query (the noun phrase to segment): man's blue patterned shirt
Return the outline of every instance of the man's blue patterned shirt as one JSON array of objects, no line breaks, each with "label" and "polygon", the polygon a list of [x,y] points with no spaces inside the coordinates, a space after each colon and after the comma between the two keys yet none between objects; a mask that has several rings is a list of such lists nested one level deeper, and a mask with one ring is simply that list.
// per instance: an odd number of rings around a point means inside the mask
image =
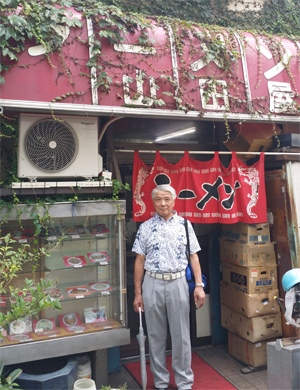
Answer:
[{"label": "man's blue patterned shirt", "polygon": [[[186,252],[187,240],[183,217],[178,216],[177,212],[173,211],[173,216],[166,221],[156,213],[155,216],[141,224],[138,230],[136,238],[133,246],[132,251],[142,255],[146,256],[144,267],[147,271],[163,273],[177,272],[185,269],[188,262]],[[198,242],[193,227],[188,220],[188,228],[190,244],[190,254],[200,251],[200,246]]]}]

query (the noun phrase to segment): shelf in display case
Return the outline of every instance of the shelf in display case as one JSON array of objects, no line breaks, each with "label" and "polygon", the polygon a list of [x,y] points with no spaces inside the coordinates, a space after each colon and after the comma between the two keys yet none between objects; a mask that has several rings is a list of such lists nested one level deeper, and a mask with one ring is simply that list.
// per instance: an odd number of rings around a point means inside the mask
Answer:
[{"label": "shelf in display case", "polygon": [[[77,255],[63,256],[68,259],[70,264],[66,265],[63,259],[59,261],[52,261],[47,259],[47,265],[43,266],[36,266],[34,270],[35,274],[39,274],[43,272],[48,273],[55,271],[62,271],[79,270],[83,268],[108,267],[114,267],[118,265],[118,261],[110,258],[109,256],[101,259],[98,261],[91,261],[86,253],[84,262],[78,262],[72,261],[73,256],[76,260],[77,258],[81,259],[83,255],[78,255],[78,252]],[[17,275],[28,274],[32,274],[33,270],[27,267],[27,269],[20,270],[16,272]],[[96,253],[102,253],[106,251],[101,252],[93,252]]]},{"label": "shelf in display case", "polygon": [[73,252],[69,251],[65,254],[53,252],[52,257],[46,258],[45,263],[45,272],[49,272],[57,270],[66,270],[86,268],[92,267],[107,266],[117,266],[117,261],[112,259],[109,254],[108,250],[94,251],[78,250]]},{"label": "shelf in display case", "polygon": [[112,239],[115,237],[111,234],[107,233],[108,234],[101,234],[93,236],[92,235],[86,236],[79,235],[65,236],[51,236],[42,238],[42,242],[47,243],[56,243],[60,241],[72,241],[79,240],[77,241],[94,240],[99,240]]},{"label": "shelf in display case", "polygon": [[122,324],[114,320],[109,318],[104,322],[94,324],[90,324],[82,323],[76,327],[72,326],[64,328],[62,327],[55,327],[55,329],[42,331],[25,333],[16,335],[5,335],[0,344],[1,345],[7,345],[18,344],[27,342],[32,341],[38,341],[50,339],[54,337],[57,338],[63,337],[70,336],[70,334],[86,334],[94,332],[99,332],[111,329],[115,329],[122,328]]},{"label": "shelf in display case", "polygon": [[78,299],[82,299],[82,298],[86,299],[98,297],[107,297],[111,295],[119,294],[119,288],[113,286],[106,280],[101,281],[84,281],[79,284],[77,283],[59,284],[54,290],[59,290],[62,295],[63,296],[59,298],[61,302],[71,300]]},{"label": "shelf in display case", "polygon": [[4,244],[4,236],[10,233],[12,239],[16,241],[16,244],[20,244],[29,243],[39,238],[44,242],[55,242],[61,240],[75,240],[98,239],[110,239],[114,237],[114,234],[108,228],[106,223],[102,222],[99,222],[95,224],[88,226],[75,224],[46,226],[48,227],[43,228],[39,235],[35,237],[34,232],[33,225],[23,228],[12,226],[8,226],[0,231],[1,241],[0,239],[0,244]]},{"label": "shelf in display case", "polygon": [[42,242],[47,243],[55,243],[61,241],[68,241],[81,240],[79,241],[86,240],[98,240],[113,239],[114,237],[115,236],[111,233],[98,233],[100,234],[90,235],[92,234],[86,235],[81,235],[77,234],[69,235],[53,236],[41,237]]},{"label": "shelf in display case", "polygon": [[[77,283],[60,284],[56,286],[51,289],[47,290],[47,292],[52,300],[58,299],[62,305],[64,302],[81,299],[86,299],[104,298],[119,295],[120,291],[119,287],[111,286],[110,282],[106,281],[84,281],[79,284]],[[10,308],[11,304],[10,297],[6,296],[0,296],[0,306],[3,308]],[[24,296],[24,301],[30,301],[30,297]]]},{"label": "shelf in display case", "polygon": [[117,261],[112,261],[110,260],[109,262],[103,261],[105,262],[101,262],[86,264],[84,265],[80,264],[67,267],[63,265],[60,268],[59,266],[55,267],[48,267],[48,266],[44,268],[44,272],[47,273],[55,271],[79,270],[83,268],[85,269],[89,268],[106,267],[112,267],[116,265],[117,263]]},{"label": "shelf in display case", "polygon": [[78,224],[74,224],[58,225],[48,226],[41,231],[39,237],[46,242],[57,241],[61,239],[66,240],[72,240],[76,239],[80,240],[93,239],[99,239],[112,238],[113,235],[106,223],[102,222],[98,222],[90,225]]}]

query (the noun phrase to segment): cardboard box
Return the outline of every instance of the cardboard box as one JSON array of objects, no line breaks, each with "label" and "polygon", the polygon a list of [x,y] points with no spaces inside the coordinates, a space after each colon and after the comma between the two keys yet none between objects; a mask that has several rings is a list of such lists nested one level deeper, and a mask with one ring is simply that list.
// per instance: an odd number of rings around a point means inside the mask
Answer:
[{"label": "cardboard box", "polygon": [[220,245],[220,259],[236,264],[247,267],[252,266],[263,266],[276,265],[276,257],[275,253],[274,242],[261,245],[247,245],[236,243],[231,242],[220,239],[219,241]]},{"label": "cardboard box", "polygon": [[221,305],[221,326],[233,333],[253,343],[274,338],[279,338],[282,334],[281,313],[274,314],[270,315],[266,315],[253,318],[248,318],[238,313],[224,305]]},{"label": "cardboard box", "polygon": [[279,296],[278,290],[271,290],[265,293],[251,294],[245,294],[241,292],[237,291],[221,282],[220,285],[220,300],[222,304],[235,311],[249,318],[251,318],[269,314],[275,314],[280,312],[280,308],[274,299],[274,296]]},{"label": "cardboard box", "polygon": [[229,355],[239,361],[245,364],[256,367],[263,366],[267,364],[267,343],[272,341],[276,341],[276,339],[270,339],[270,340],[253,343],[238,336],[231,332],[228,332],[228,347]]},{"label": "cardboard box", "polygon": [[222,232],[221,236],[223,240],[229,241],[246,245],[261,245],[270,242],[270,229],[268,223],[256,224],[247,224],[241,222],[233,224],[222,224]]},{"label": "cardboard box", "polygon": [[234,289],[243,293],[248,294],[264,293],[268,291],[277,289],[277,266],[251,267],[246,267],[238,265],[225,261],[221,261],[221,267],[223,278],[224,283]]}]

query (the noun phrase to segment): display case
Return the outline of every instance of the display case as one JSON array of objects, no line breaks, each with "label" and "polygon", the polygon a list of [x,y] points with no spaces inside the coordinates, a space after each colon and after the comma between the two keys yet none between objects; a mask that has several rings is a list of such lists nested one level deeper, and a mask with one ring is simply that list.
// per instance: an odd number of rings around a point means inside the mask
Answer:
[{"label": "display case", "polygon": [[[9,212],[2,210],[2,216],[7,222],[2,228],[1,237],[10,232],[15,241],[14,248],[28,243],[32,252],[38,247],[46,249],[47,255],[41,257],[32,270],[32,264],[26,264],[13,280],[13,287],[23,288],[25,278],[38,282],[41,278],[55,283],[48,290],[50,299],[59,299],[62,309],[58,311],[49,308],[39,313],[37,318],[33,317],[25,318],[11,322],[6,335],[0,341],[0,355],[5,364],[10,364],[104,349],[129,343],[130,338],[127,326],[125,253],[124,248],[124,227],[125,201],[80,201],[49,204],[45,207],[38,208],[22,205],[18,205]],[[42,215],[46,213],[51,216],[50,221],[40,229],[39,235],[35,236],[34,216],[37,212]],[[11,296],[0,296],[0,311],[5,313],[11,309]],[[23,300],[29,300],[33,297],[29,293]]]}]

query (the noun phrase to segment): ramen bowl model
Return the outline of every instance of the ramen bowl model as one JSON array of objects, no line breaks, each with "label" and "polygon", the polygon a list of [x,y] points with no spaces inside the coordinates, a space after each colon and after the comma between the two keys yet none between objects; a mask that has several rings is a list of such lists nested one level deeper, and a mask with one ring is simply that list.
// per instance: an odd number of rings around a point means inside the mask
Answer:
[{"label": "ramen bowl model", "polygon": [[49,296],[52,300],[56,299],[60,299],[62,297],[62,293],[59,291],[57,291],[53,290],[55,291],[50,291],[48,295],[49,295]]},{"label": "ramen bowl model", "polygon": [[98,282],[97,283],[91,284],[91,289],[94,291],[101,291],[106,290],[110,288],[110,285],[108,283]]},{"label": "ramen bowl model", "polygon": [[102,232],[101,231],[101,228],[99,226],[95,225],[93,226],[91,226],[87,229],[91,232],[89,233],[95,233],[93,234],[98,233]]},{"label": "ramen bowl model", "polygon": [[77,233],[77,231],[76,227],[72,226],[66,226],[63,230],[65,234],[73,234]]},{"label": "ramen bowl model", "polygon": [[36,328],[39,329],[47,330],[51,330],[53,329],[53,325],[52,321],[51,321],[48,319],[43,319],[39,320],[36,324]]},{"label": "ramen bowl model", "polygon": [[87,288],[81,287],[76,287],[68,289],[68,294],[72,296],[72,295],[76,296],[83,295],[87,295],[89,294],[89,290]]},{"label": "ramen bowl model", "polygon": [[85,230],[83,226],[78,226],[77,229],[77,233],[81,234],[85,234]]},{"label": "ramen bowl model", "polygon": [[82,260],[80,258],[76,257],[71,257],[66,261],[71,265],[78,265],[82,264]]},{"label": "ramen bowl model", "polygon": [[12,232],[13,238],[20,239],[22,237],[23,231],[21,230],[16,230]]},{"label": "ramen bowl model", "polygon": [[65,315],[63,318],[63,323],[68,326],[72,326],[76,325],[77,321],[77,318],[75,314],[73,313],[72,313]]},{"label": "ramen bowl model", "polygon": [[104,261],[108,259],[108,257],[105,253],[97,252],[95,253],[93,253],[89,255],[89,257],[93,262]]},{"label": "ramen bowl model", "polygon": [[9,327],[10,333],[11,334],[21,334],[25,332],[26,326],[26,322],[23,320],[21,318],[10,323]]}]

